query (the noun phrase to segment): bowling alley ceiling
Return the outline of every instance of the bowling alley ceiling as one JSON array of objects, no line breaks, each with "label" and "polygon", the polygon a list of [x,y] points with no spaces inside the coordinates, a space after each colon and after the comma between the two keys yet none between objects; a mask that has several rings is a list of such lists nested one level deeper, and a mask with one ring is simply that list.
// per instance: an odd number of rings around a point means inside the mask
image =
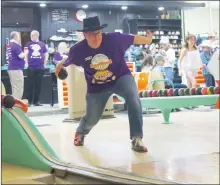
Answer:
[{"label": "bowling alley ceiling", "polygon": [[205,7],[205,3],[198,2],[194,2],[174,1],[122,1],[72,1],[63,1],[59,0],[47,1],[30,1],[26,0],[20,1],[2,0],[2,6],[24,7],[38,7],[40,2],[46,3],[48,8],[56,8],[60,7],[65,8],[81,8],[83,4],[87,4],[89,7],[89,9],[120,9],[122,5],[123,6],[127,6],[129,12],[129,9],[142,9],[146,10],[154,8],[156,9],[160,6],[171,9],[186,9],[200,7]]}]

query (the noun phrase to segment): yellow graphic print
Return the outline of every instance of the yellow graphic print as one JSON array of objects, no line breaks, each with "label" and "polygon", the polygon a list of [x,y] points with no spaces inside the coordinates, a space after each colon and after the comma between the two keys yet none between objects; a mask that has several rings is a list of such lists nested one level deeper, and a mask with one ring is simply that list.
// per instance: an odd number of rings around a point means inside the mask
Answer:
[{"label": "yellow graphic print", "polygon": [[108,68],[111,63],[112,65],[112,60],[110,59],[106,56],[102,54],[98,54],[93,57],[93,58],[90,65],[90,68],[97,70],[93,76],[93,78],[92,83],[96,83],[101,84],[108,82],[109,82],[116,79],[112,72],[107,69]]}]

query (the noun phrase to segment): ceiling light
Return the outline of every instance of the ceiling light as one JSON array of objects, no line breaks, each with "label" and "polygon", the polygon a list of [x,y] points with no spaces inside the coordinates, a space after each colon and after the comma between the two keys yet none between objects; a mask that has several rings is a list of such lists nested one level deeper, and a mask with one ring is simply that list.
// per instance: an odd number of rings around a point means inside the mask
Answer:
[{"label": "ceiling light", "polygon": [[16,24],[18,25],[20,23],[17,22]]},{"label": "ceiling light", "polygon": [[88,5],[82,5],[82,8],[86,9],[87,7],[88,9]]},{"label": "ceiling light", "polygon": [[41,3],[40,6],[41,7],[46,7],[46,4],[45,3]]},{"label": "ceiling light", "polygon": [[121,9],[123,10],[125,10],[129,7],[125,6],[122,6]]},{"label": "ceiling light", "polygon": [[160,11],[164,10],[164,7],[159,7],[158,10]]}]

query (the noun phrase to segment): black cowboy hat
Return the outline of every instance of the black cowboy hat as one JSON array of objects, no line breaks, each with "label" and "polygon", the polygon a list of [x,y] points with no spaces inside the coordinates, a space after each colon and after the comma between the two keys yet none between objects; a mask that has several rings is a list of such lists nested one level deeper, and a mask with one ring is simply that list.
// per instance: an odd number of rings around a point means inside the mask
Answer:
[{"label": "black cowboy hat", "polygon": [[79,32],[89,32],[99,30],[104,28],[108,26],[108,24],[106,24],[100,25],[100,22],[98,16],[93,16],[95,17],[91,17],[83,19],[83,30],[76,30]]}]

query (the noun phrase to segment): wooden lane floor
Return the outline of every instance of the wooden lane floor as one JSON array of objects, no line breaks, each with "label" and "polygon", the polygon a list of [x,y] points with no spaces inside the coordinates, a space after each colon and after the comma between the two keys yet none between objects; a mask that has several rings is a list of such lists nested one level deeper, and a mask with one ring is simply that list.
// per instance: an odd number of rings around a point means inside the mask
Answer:
[{"label": "wooden lane floor", "polygon": [[2,163],[2,184],[45,184],[35,180],[32,180],[38,178],[46,177],[50,176],[50,174],[37,170],[32,169],[23,167],[21,166],[11,165],[13,164]]},{"label": "wooden lane floor", "polygon": [[73,139],[78,123],[63,123],[62,121],[68,115],[53,115],[49,117],[33,117],[31,118],[35,124],[50,124],[50,126],[38,127],[41,132],[49,143],[61,158],[65,161],[79,166],[107,168],[113,170],[120,171],[123,173],[130,173],[137,176],[142,176],[148,178],[185,183],[219,183],[219,177],[219,110],[212,110],[208,107],[203,107],[193,110],[184,110],[176,113],[172,113],[173,124],[165,125],[161,123],[162,114],[155,114],[150,116],[144,115],[144,135],[143,142],[147,145],[149,152],[145,154],[136,153],[131,150],[131,146],[129,138],[129,128],[127,114],[124,113],[116,114],[116,118],[111,119],[101,120],[99,124],[95,126],[91,133],[85,139],[85,147],[75,147],[73,144]]}]

